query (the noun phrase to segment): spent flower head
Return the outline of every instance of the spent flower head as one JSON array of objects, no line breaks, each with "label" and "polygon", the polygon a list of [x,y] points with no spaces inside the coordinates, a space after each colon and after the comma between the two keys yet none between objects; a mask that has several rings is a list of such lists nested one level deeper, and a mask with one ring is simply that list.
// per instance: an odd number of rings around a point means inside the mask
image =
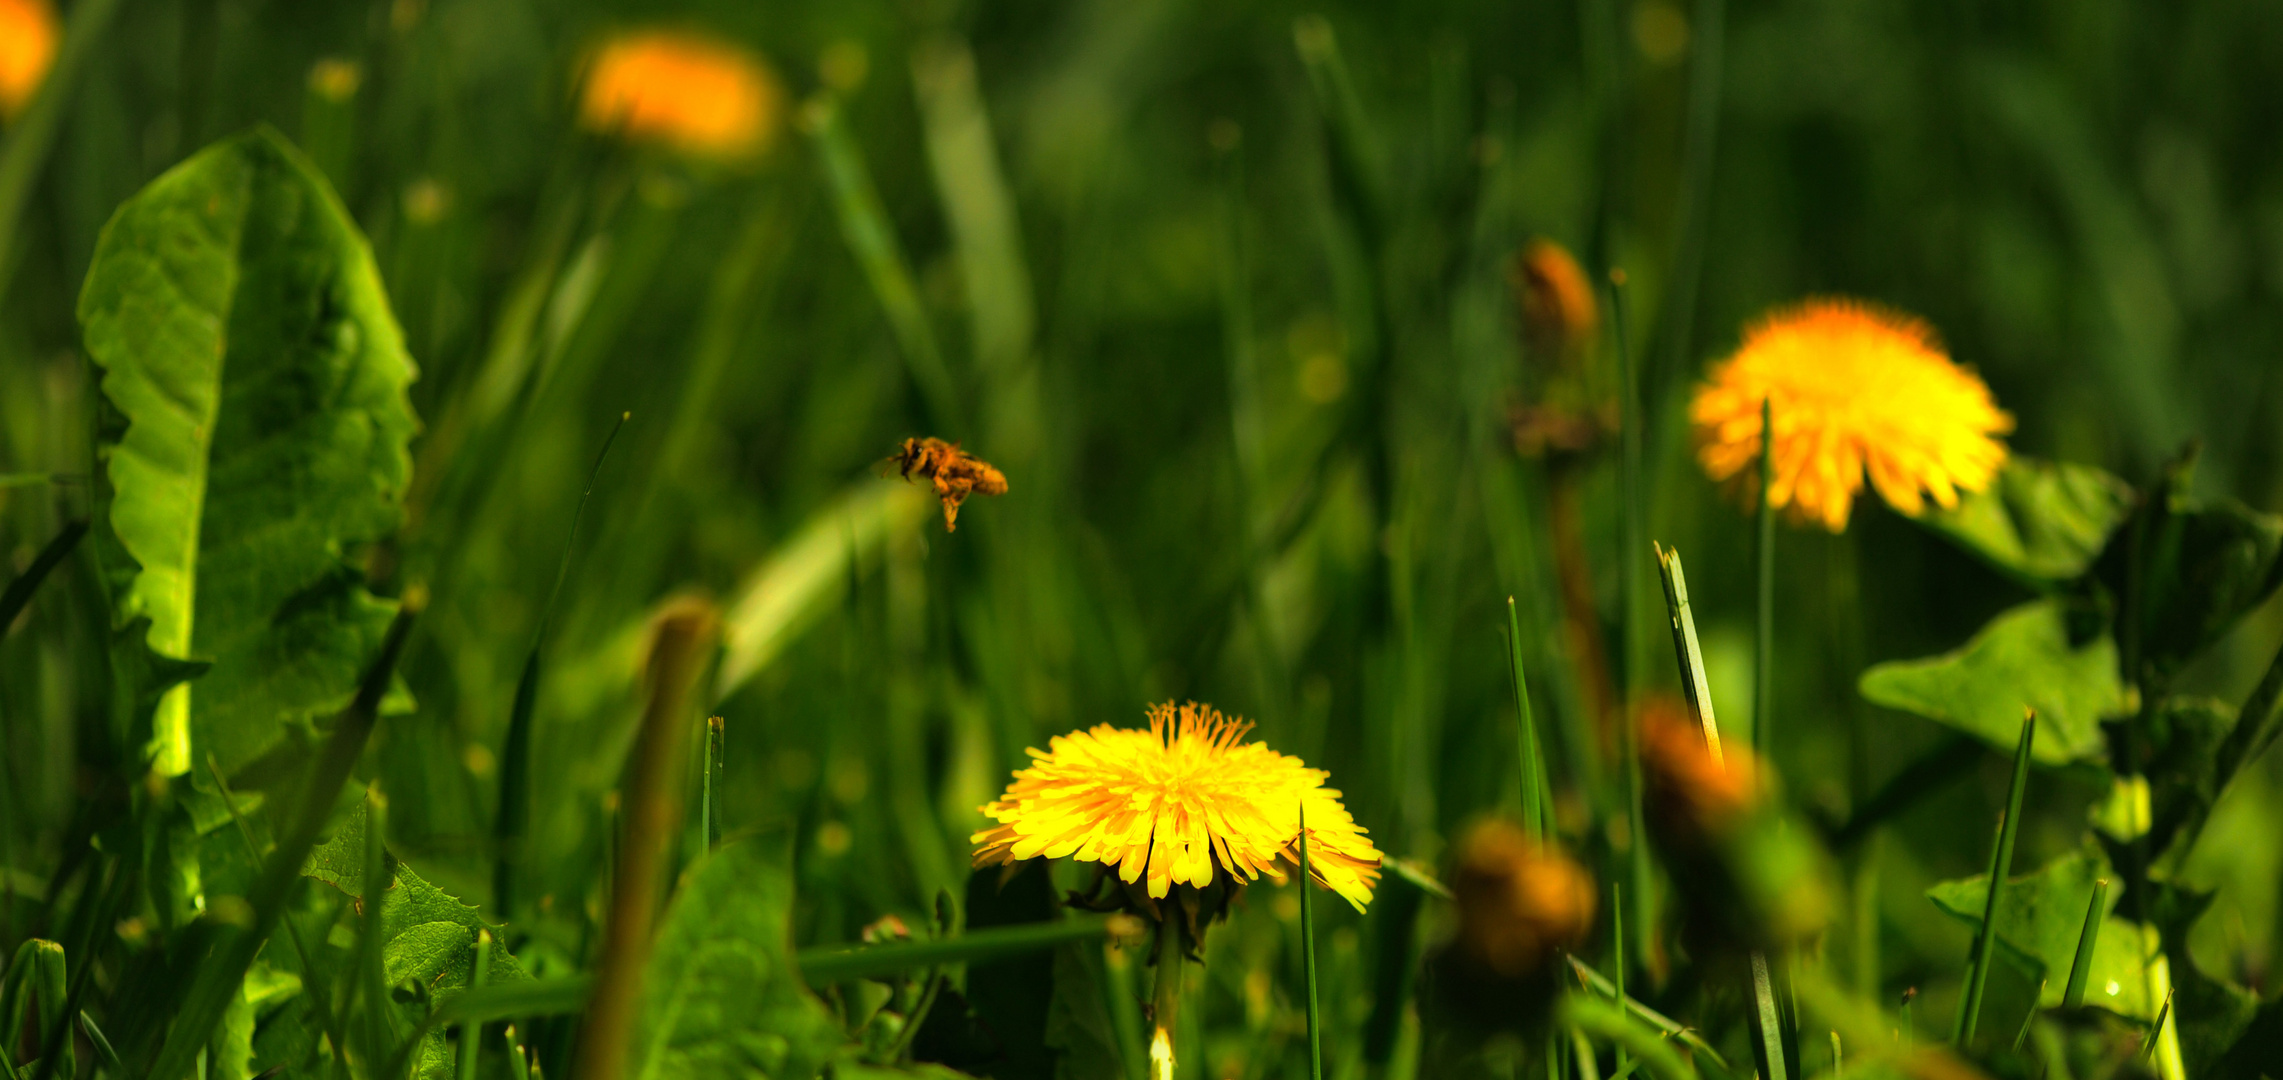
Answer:
[{"label": "spent flower head", "polygon": [[1144,883],[1150,899],[1165,899],[1177,883],[1203,889],[1223,874],[1235,885],[1266,875],[1281,882],[1285,864],[1297,868],[1301,804],[1305,801],[1311,878],[1363,910],[1378,878],[1381,856],[1340,802],[1340,792],[1322,786],[1329,775],[1257,742],[1241,741],[1251,725],[1204,705],[1164,703],[1150,708],[1148,730],[1101,725],[1051,739],[1048,751],[1030,750],[1033,765],[1020,771],[1000,799],[980,809],[997,824],[973,834],[975,866],[991,866],[1040,856],[1102,863],[1127,884]]},{"label": "spent flower head", "polygon": [[1851,299],[1815,299],[1774,311],[1748,330],[1737,352],[1714,366],[1689,405],[1701,464],[1716,482],[1753,477],[1762,449],[1762,402],[1773,411],[1773,475],[1768,498],[1797,522],[1815,522],[1834,532],[1843,531],[1865,479],[1899,512],[1918,515],[1928,499],[1945,509],[1956,505],[1960,492],[1979,492],[1991,482],[2008,455],[2001,438],[2014,426],[1977,374],[1949,360],[1932,328],[1915,317]]}]

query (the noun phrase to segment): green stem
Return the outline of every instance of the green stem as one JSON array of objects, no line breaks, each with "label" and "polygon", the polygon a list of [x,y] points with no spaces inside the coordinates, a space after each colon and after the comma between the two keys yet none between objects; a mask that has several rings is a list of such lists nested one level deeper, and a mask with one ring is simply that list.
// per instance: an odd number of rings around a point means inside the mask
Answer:
[{"label": "green stem", "polygon": [[725,730],[723,717],[716,715],[708,718],[702,775],[701,809],[702,827],[706,851],[711,852],[720,843],[721,827],[717,798],[717,789],[722,778]]},{"label": "green stem", "polygon": [[1758,473],[1759,489],[1756,518],[1756,629],[1755,674],[1752,720],[1752,746],[1763,762],[1772,768],[1772,716],[1774,637],[1774,565],[1775,519],[1771,496],[1774,485],[1772,399],[1763,398],[1761,414],[1762,449]]},{"label": "green stem", "polygon": [[1153,1028],[1149,1053],[1152,1080],[1172,1080],[1175,1066],[1174,1037],[1178,1016],[1182,977],[1181,965],[1183,961],[1181,914],[1173,905],[1167,905],[1170,909],[1157,925],[1157,966],[1152,1003],[1151,1023]]},{"label": "green stem", "polygon": [[1628,342],[1625,279],[1622,269],[1610,271],[1611,318],[1619,367],[1621,532],[1620,581],[1618,715],[1620,745],[1628,799],[1628,863],[1634,892],[1637,966],[1645,972],[1653,969],[1652,929],[1656,924],[1652,869],[1644,833],[1644,813],[1636,693],[1642,668],[1636,648],[1641,590],[1637,555],[1645,534],[1641,476],[1641,411],[1636,373]]},{"label": "green stem", "polygon": [[2035,714],[2026,710],[2017,747],[2007,807],[2001,819],[1988,875],[1989,884],[1983,914],[1974,944],[1969,972],[1953,1044],[1963,1051],[1974,1037],[1990,964],[1994,952],[1996,917],[2010,864],[2022,806],[2035,730]]},{"label": "green stem", "polygon": [[[461,1027],[458,1067],[458,1080],[476,1080],[480,1056],[483,1020],[477,1019],[464,1022]],[[473,970],[469,984],[470,991],[481,989],[487,982],[494,939],[488,929],[479,929]]]}]

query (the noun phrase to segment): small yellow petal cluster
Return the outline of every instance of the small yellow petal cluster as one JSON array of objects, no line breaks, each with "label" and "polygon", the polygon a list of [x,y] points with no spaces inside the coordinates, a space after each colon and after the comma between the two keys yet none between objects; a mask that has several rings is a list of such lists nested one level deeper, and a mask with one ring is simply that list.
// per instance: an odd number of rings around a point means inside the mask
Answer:
[{"label": "small yellow petal cluster", "polygon": [[0,0],[0,118],[12,118],[27,104],[46,76],[54,60],[59,38],[56,16],[48,0]]},{"label": "small yellow petal cluster", "polygon": [[1834,533],[1843,531],[1866,476],[1887,503],[1905,514],[1920,514],[1927,498],[1945,509],[1956,505],[1958,493],[1985,489],[2008,456],[2001,438],[2014,424],[1978,376],[1948,359],[1931,328],[1919,319],[1851,299],[1817,299],[1776,311],[1748,330],[1738,352],[1714,366],[1689,406],[1702,465],[1715,481],[1752,475],[1760,455],[1762,401],[1772,408],[1775,432],[1770,501],[1796,521],[1818,523]]},{"label": "small yellow petal cluster", "polygon": [[1149,896],[1164,899],[1177,881],[1201,888],[1211,883],[1217,864],[1235,879],[1285,878],[1279,860],[1297,868],[1301,807],[1305,801],[1311,877],[1363,910],[1378,878],[1381,856],[1341,804],[1339,791],[1321,786],[1328,775],[1259,742],[1240,742],[1251,725],[1207,706],[1167,702],[1150,708],[1148,731],[1103,725],[1051,739],[1049,751],[1029,750],[1034,764],[1018,772],[1001,799],[980,809],[998,824],[973,835],[975,866],[988,866],[1041,856],[1105,863],[1129,884],[1146,878]]},{"label": "small yellow petal cluster", "polygon": [[580,118],[586,127],[635,139],[658,141],[701,157],[746,158],[766,150],[776,135],[785,95],[771,71],[759,59],[734,46],[701,36],[675,31],[653,30],[627,33],[602,44],[588,70]]}]

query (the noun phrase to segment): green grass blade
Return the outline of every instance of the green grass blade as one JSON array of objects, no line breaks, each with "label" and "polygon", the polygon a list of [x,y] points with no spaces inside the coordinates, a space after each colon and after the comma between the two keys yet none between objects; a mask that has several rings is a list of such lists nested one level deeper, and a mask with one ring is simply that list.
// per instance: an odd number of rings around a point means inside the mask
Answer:
[{"label": "green grass blade", "polygon": [[2109,880],[2104,878],[2096,881],[2089,903],[2065,989],[2062,1004],[2067,1010],[2081,1007],[2103,918]]},{"label": "green grass blade", "polygon": [[2035,730],[2035,713],[2025,711],[2006,809],[2001,819],[1988,877],[1990,882],[1980,926],[1976,937],[1954,1037],[1953,1044],[1962,1050],[1973,1040],[1995,943],[1993,928],[2017,833]]},{"label": "green grass blade", "polygon": [[292,820],[248,895],[252,926],[223,934],[201,964],[158,1056],[147,1075],[150,1080],[176,1080],[187,1075],[240,986],[248,967],[284,914],[288,899],[301,880],[303,864],[322,834],[337,797],[347,781],[379,717],[379,707],[422,601],[419,596],[407,596],[390,626],[378,657],[367,671],[350,706],[340,715],[298,800],[291,806]]},{"label": "green grass blade", "polygon": [[79,1025],[95,1053],[100,1067],[117,1072],[123,1070],[123,1063],[108,1039],[90,1016],[84,1010],[78,1013]]},{"label": "green grass blade", "polygon": [[1655,1030],[1615,1003],[1587,995],[1568,995],[1561,1001],[1562,1020],[1576,1029],[1618,1044],[1640,1058],[1643,1066],[1650,1074],[1665,1080],[1699,1080],[1699,1073]]},{"label": "green grass blade", "polygon": [[1532,840],[1543,842],[1548,831],[1542,816],[1543,796],[1539,786],[1540,773],[1540,754],[1523,662],[1519,616],[1515,599],[1510,595],[1506,600],[1507,628],[1511,681],[1516,700],[1517,743],[1520,759],[1522,810],[1525,832]]},{"label": "green grass blade", "polygon": [[[462,1023],[459,1049],[458,1080],[476,1080],[481,1052],[483,1020],[469,1020]],[[479,930],[473,969],[468,991],[480,990],[486,985],[494,939],[488,930]]]},{"label": "green grass blade", "polygon": [[1094,940],[1113,934],[1125,936],[1132,920],[1117,916],[1062,919],[1048,922],[976,930],[950,937],[859,948],[831,947],[802,950],[796,957],[802,975],[810,986],[817,987],[959,963],[974,963],[1030,953],[1069,942]]},{"label": "green grass blade", "polygon": [[1701,1065],[1710,1065],[1720,1080],[1726,1080],[1732,1074],[1727,1060],[1708,1042],[1695,1032],[1624,993],[1619,982],[1615,982],[1573,955],[1567,958],[1573,972],[1584,987],[1622,1004],[1626,1011],[1670,1038],[1677,1039],[1689,1048]]},{"label": "green grass blade", "polygon": [[22,573],[18,574],[0,594],[0,637],[4,637],[45,579],[74,549],[90,527],[86,518],[68,522],[40,551]]},{"label": "green grass blade", "polygon": [[2024,1048],[2039,1012],[2039,1004],[2050,981],[2041,979],[2037,992],[2033,997],[2012,1046],[2013,1052],[2020,1053]]},{"label": "green grass blade", "polygon": [[[1629,1000],[1625,987],[1626,962],[1623,907],[1623,883],[1612,883],[1613,953],[1616,958],[1616,963],[1613,969],[1616,973],[1613,996],[1616,1001],[1623,1003]],[[1619,1076],[1630,1073],[1633,1066],[1629,1060],[1630,1052],[1621,1042],[1616,1048],[1616,1065]]]},{"label": "green grass blade", "polygon": [[1297,882],[1300,894],[1302,948],[1305,972],[1307,1032],[1311,1080],[1322,1080],[1322,1067],[1317,966],[1311,892],[1308,834],[1305,821],[1305,803],[1300,808],[1298,842],[1300,857],[1300,871]]}]

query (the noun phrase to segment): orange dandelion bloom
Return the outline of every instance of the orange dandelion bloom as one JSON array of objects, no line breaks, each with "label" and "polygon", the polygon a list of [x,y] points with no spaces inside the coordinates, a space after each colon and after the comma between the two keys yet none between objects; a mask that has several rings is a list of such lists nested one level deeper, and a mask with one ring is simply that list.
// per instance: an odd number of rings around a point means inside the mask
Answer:
[{"label": "orange dandelion bloom", "polygon": [[2009,453],[2001,439],[2014,425],[1977,374],[1950,361],[1931,327],[1914,317],[1851,299],[1817,299],[1776,311],[1748,330],[1738,352],[1715,365],[1689,406],[1702,465],[1713,480],[1727,481],[1753,474],[1761,451],[1761,402],[1771,403],[1775,432],[1770,501],[1796,521],[1819,523],[1834,533],[1843,531],[1865,476],[1887,503],[1904,514],[1919,514],[1929,498],[1944,509],[1956,505],[1959,492],[1979,492],[1991,482]]},{"label": "orange dandelion bloom", "polygon": [[48,0],[0,0],[0,118],[12,118],[22,110],[42,83],[54,61],[59,36],[56,16]]},{"label": "orange dandelion bloom", "polygon": [[606,42],[595,55],[587,73],[580,120],[588,128],[661,143],[704,157],[735,158],[759,154],[773,142],[786,96],[773,74],[761,60],[731,45],[694,34],[655,30],[629,33]]},{"label": "orange dandelion bloom", "polygon": [[1204,705],[1164,703],[1150,708],[1148,731],[1103,725],[1051,739],[1049,751],[1029,750],[1034,764],[1020,771],[1000,799],[980,809],[998,824],[972,835],[977,867],[1043,856],[1104,863],[1129,884],[1146,879],[1148,896],[1165,899],[1176,882],[1205,888],[1219,871],[1244,880],[1285,879],[1279,861],[1297,868],[1301,805],[1305,800],[1310,877],[1362,910],[1371,898],[1382,858],[1342,805],[1339,791],[1322,787],[1329,774],[1257,742],[1241,742],[1251,725]]},{"label": "orange dandelion bloom", "polygon": [[958,443],[932,438],[907,438],[887,463],[899,467],[902,477],[907,481],[916,475],[930,480],[943,507],[947,532],[955,530],[959,506],[971,494],[995,496],[1007,493],[1008,484],[1004,473],[987,462],[961,451]]}]

